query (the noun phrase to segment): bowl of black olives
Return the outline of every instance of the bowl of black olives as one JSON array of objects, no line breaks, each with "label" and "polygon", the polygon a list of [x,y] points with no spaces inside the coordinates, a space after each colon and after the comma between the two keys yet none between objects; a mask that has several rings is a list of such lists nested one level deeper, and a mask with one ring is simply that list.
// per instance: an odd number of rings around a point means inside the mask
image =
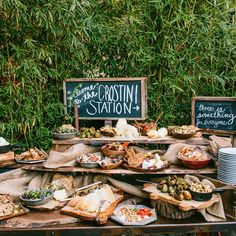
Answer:
[{"label": "bowl of black olives", "polygon": [[33,206],[42,205],[48,202],[52,199],[53,195],[54,192],[52,190],[48,189],[30,189],[32,190],[28,190],[23,193],[21,193],[19,197],[20,197],[21,201],[26,205]]}]

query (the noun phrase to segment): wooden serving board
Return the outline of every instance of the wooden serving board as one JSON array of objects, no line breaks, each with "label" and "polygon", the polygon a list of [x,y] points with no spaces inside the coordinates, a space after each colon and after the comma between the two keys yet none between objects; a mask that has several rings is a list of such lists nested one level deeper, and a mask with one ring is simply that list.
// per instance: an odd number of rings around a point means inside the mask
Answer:
[{"label": "wooden serving board", "polygon": [[62,208],[66,205],[66,201],[62,202],[52,199],[53,200],[51,200],[47,203],[42,205],[34,206],[26,206],[29,208],[39,211],[48,211],[57,210]]},{"label": "wooden serving board", "polygon": [[4,222],[1,222],[0,227],[1,231],[1,227],[8,228],[27,228],[46,227],[50,227],[54,225],[65,224],[74,223],[79,222],[79,219],[69,216],[60,214],[60,213],[59,209],[58,211],[46,212],[48,213],[42,212],[36,212],[30,211],[28,214],[9,219]]},{"label": "wooden serving board", "polygon": [[218,195],[214,194],[213,194],[211,199],[207,201],[202,202],[198,201],[190,200],[186,200],[180,201],[172,197],[167,193],[162,193],[158,188],[157,190],[157,185],[153,184],[144,184],[144,191],[150,193],[150,199],[155,200],[160,200],[164,202],[178,206],[180,210],[187,211],[195,209],[204,209],[209,207],[214,204],[214,203],[219,202],[220,198]]},{"label": "wooden serving board", "polygon": [[23,211],[16,213],[15,213],[8,215],[0,217],[0,221],[8,219],[19,216],[26,214],[29,212],[29,209],[26,208],[22,206],[21,207]]},{"label": "wooden serving board", "polygon": [[101,212],[98,216],[96,213],[92,213],[85,211],[77,210],[72,207],[68,206],[68,205],[61,209],[61,213],[64,214],[80,218],[80,219],[88,221],[95,221],[99,224],[105,224],[110,216],[111,216],[116,207],[122,200],[124,196],[119,194],[114,193],[116,194],[114,194],[116,200],[105,210],[107,211]]}]

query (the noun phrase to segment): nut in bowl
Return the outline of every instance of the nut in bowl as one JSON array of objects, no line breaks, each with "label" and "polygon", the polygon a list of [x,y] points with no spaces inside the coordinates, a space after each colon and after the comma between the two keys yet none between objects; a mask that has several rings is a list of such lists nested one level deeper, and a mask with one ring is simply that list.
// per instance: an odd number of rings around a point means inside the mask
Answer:
[{"label": "nut in bowl", "polygon": [[214,188],[208,184],[201,182],[192,182],[191,180],[190,185],[190,191],[192,195],[192,198],[197,201],[207,201],[211,199],[213,194],[216,193],[221,193],[228,190],[235,190],[235,187],[233,186],[228,185],[220,188]]},{"label": "nut in bowl", "polygon": [[210,163],[211,159],[210,155],[208,154],[200,148],[199,147],[195,147],[187,146],[180,149],[177,155],[178,160],[185,166],[192,169],[198,169],[206,167],[209,163]]},{"label": "nut in bowl", "polygon": [[187,139],[193,137],[197,132],[197,131],[195,126],[190,125],[188,126],[184,125],[182,126],[176,126],[172,131],[172,135],[176,138],[183,139]]},{"label": "nut in bowl", "polygon": [[23,193],[19,196],[22,202],[26,205],[33,206],[42,205],[48,202],[52,199],[54,191],[47,189],[31,189],[33,190],[29,190]]},{"label": "nut in bowl", "polygon": [[200,182],[198,183],[191,182],[190,185],[190,191],[192,195],[192,198],[197,201],[207,201],[211,199],[213,191],[213,189],[208,185]]}]

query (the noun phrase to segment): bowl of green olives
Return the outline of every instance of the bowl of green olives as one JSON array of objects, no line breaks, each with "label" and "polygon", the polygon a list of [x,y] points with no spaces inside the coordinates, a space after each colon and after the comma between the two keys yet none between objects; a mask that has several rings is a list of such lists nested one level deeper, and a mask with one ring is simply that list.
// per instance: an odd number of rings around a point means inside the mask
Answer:
[{"label": "bowl of green olives", "polygon": [[53,195],[54,192],[52,190],[48,189],[30,189],[32,190],[28,190],[23,193],[21,193],[19,197],[24,204],[27,205],[33,206],[42,205],[48,202],[52,199]]}]

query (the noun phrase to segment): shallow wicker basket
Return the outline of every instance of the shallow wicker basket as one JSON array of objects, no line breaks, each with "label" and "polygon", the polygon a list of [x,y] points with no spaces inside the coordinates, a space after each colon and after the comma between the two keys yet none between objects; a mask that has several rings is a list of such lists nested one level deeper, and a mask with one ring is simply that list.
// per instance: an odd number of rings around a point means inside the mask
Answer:
[{"label": "shallow wicker basket", "polygon": [[101,149],[102,152],[104,156],[109,157],[115,158],[121,156],[125,154],[125,150],[120,151],[107,149]]},{"label": "shallow wicker basket", "polygon": [[171,219],[183,219],[191,217],[191,216],[197,212],[197,210],[195,210],[183,211],[178,208],[179,207],[174,205],[158,200],[151,200],[152,207],[153,206],[156,210],[157,214],[161,215],[162,216]]}]

